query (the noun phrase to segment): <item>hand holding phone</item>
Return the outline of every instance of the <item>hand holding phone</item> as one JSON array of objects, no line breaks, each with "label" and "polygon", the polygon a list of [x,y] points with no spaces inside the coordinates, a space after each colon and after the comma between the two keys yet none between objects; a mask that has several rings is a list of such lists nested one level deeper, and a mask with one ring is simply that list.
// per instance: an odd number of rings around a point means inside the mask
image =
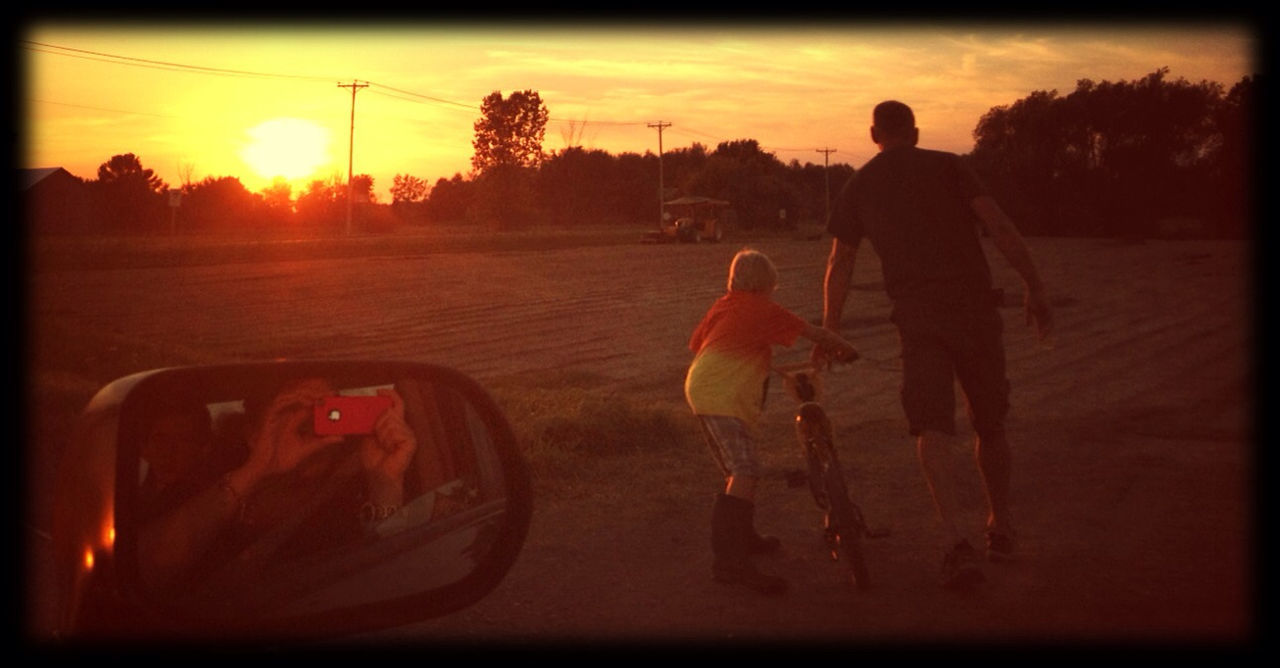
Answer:
[{"label": "hand holding phone", "polygon": [[372,434],[376,420],[393,405],[391,397],[380,395],[367,396],[363,395],[330,395],[316,401],[314,411],[314,432],[318,435],[351,435]]}]

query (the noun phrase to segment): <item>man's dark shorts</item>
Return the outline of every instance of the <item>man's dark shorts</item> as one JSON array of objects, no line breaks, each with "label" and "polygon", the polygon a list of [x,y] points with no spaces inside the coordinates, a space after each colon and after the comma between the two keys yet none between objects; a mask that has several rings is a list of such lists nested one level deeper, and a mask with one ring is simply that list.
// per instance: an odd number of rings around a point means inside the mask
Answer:
[{"label": "man's dark shorts", "polygon": [[1009,385],[1006,374],[1006,363],[1002,337],[1003,321],[994,304],[977,300],[970,303],[952,302],[944,304],[933,304],[923,301],[901,300],[894,304],[892,321],[897,325],[902,347],[903,366],[902,403],[912,436],[926,430],[956,434],[954,385],[958,380],[965,394],[969,419],[979,437],[993,437],[1003,432],[1004,420],[1008,410]]}]

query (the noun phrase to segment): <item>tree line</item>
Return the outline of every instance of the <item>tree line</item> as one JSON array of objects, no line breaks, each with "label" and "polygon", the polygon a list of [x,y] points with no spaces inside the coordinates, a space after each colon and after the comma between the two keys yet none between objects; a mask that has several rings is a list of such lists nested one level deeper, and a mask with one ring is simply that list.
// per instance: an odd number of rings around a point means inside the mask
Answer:
[{"label": "tree line", "polygon": [[1139,80],[1118,82],[1079,80],[1074,91],[1062,97],[1055,91],[1036,91],[1011,105],[993,108],[981,118],[974,132],[975,148],[966,158],[1029,235],[1154,237],[1171,232],[1170,222],[1195,222],[1181,233],[1238,239],[1253,234],[1249,226],[1253,215],[1255,106],[1258,101],[1259,76],[1247,76],[1226,91],[1221,83],[1168,80],[1168,68],[1161,68]]},{"label": "tree line", "polygon": [[[1169,80],[1167,67],[1134,81],[1080,81],[1070,94],[1038,90],[1012,104],[989,109],[974,129],[975,148],[964,157],[1028,235],[1143,237],[1177,234],[1241,239],[1252,234],[1253,134],[1258,75],[1247,76],[1227,90],[1221,83]],[[721,142],[713,149],[698,143],[671,151],[616,154],[575,146],[556,151],[542,150],[548,111],[535,90],[486,96],[474,128],[472,171],[431,182],[408,174],[396,174],[390,190],[392,202],[377,202],[373,178],[365,173],[352,177],[350,216],[354,230],[377,232],[403,225],[490,225],[502,230],[544,225],[658,224],[658,200],[698,194],[731,202],[730,225],[743,229],[779,228],[824,221],[828,199],[856,170],[847,164],[785,163],[750,138]],[[184,232],[333,232],[346,229],[348,188],[339,176],[313,180],[297,195],[283,179],[255,194],[230,175],[181,184],[182,202],[176,211],[169,207],[168,186],[131,153],[112,157],[85,186],[94,200],[94,231],[115,233]]]}]

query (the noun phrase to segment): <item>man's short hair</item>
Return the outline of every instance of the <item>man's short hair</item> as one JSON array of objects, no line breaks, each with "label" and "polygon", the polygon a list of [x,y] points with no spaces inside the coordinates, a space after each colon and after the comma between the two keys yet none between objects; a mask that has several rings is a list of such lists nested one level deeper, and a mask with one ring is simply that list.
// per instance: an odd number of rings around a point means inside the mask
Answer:
[{"label": "man's short hair", "polygon": [[873,124],[878,130],[895,136],[899,136],[911,130],[915,127],[914,115],[909,105],[893,100],[882,102],[875,107],[873,113]]}]

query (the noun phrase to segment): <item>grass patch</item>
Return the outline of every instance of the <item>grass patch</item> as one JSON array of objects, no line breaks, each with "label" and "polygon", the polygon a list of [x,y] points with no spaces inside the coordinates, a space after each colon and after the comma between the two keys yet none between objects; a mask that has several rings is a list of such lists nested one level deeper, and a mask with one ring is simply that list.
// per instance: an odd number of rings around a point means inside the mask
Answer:
[{"label": "grass patch", "polygon": [[494,383],[490,389],[495,400],[506,413],[536,480],[544,490],[570,494],[576,483],[594,477],[593,472],[602,462],[638,456],[704,454],[701,437],[687,407],[599,389],[597,378],[579,377],[534,386],[525,382],[508,380]]},{"label": "grass patch", "polygon": [[477,226],[454,228],[416,227],[405,226],[395,231],[381,234],[361,233],[350,235],[301,231],[258,236],[226,234],[159,236],[120,236],[96,235],[33,237],[28,246],[28,269],[34,272],[73,269],[99,269],[210,265],[253,262],[270,262],[430,255],[434,253],[534,251],[636,243],[639,232],[632,226],[545,227],[516,230],[499,230]]}]

